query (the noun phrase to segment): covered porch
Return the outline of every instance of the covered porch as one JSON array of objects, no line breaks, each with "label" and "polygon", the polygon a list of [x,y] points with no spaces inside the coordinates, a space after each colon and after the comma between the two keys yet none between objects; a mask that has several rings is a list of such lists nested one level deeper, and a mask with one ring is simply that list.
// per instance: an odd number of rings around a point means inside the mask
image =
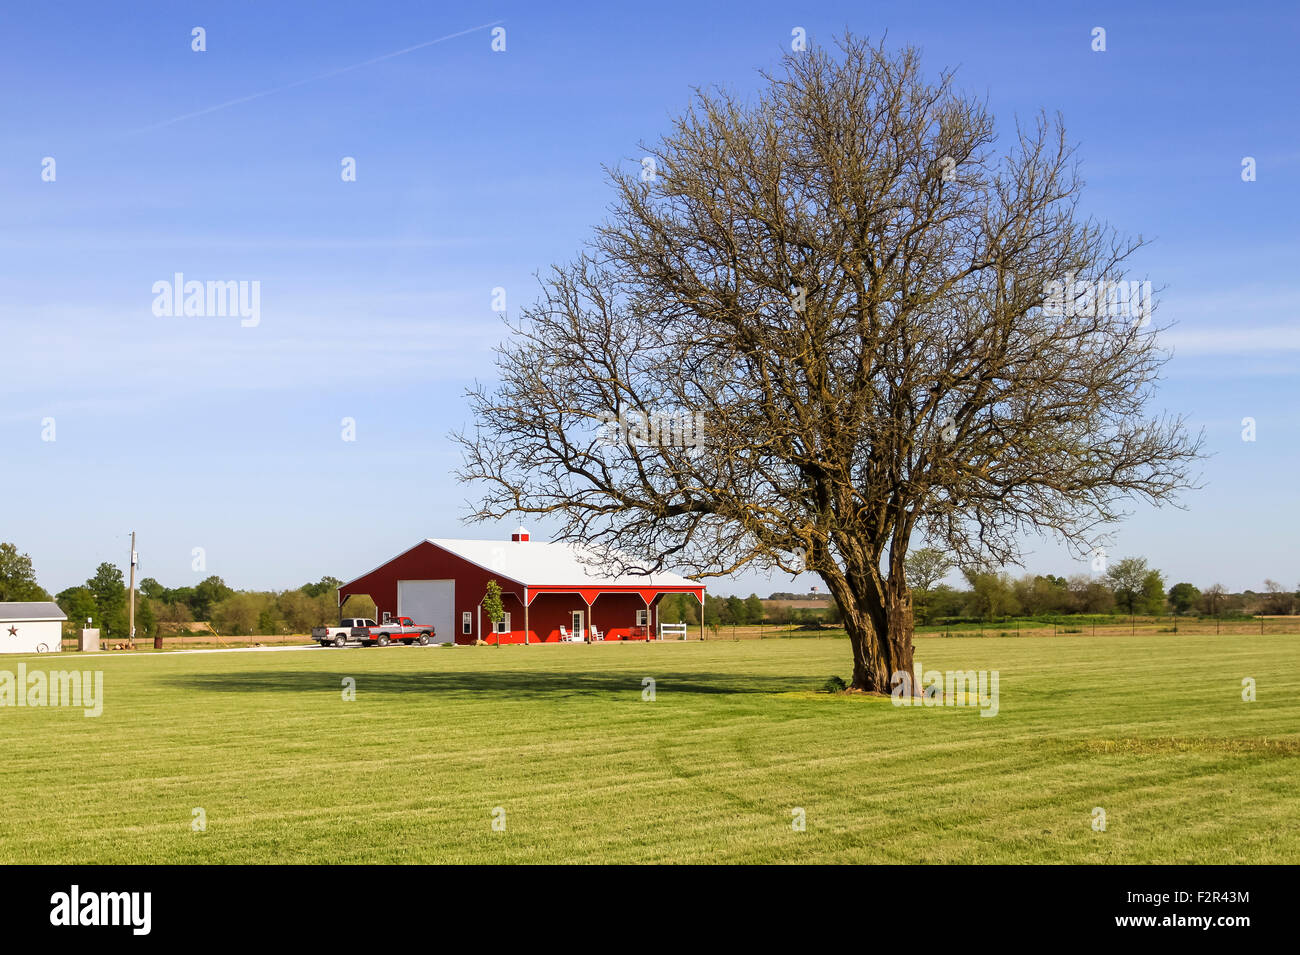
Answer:
[{"label": "covered porch", "polygon": [[701,600],[702,589],[673,587],[647,588],[615,588],[546,586],[525,588],[524,601],[508,600],[509,619],[504,622],[505,632],[495,633],[489,621],[484,620],[484,639],[490,643],[531,643],[645,641],[656,639],[658,635],[658,602],[667,593],[689,593]]}]

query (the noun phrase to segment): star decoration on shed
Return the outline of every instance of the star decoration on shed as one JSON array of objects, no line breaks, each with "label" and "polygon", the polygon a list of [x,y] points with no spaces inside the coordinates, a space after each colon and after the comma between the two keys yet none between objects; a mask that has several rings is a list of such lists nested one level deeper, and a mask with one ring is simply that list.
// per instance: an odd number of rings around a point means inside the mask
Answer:
[{"label": "star decoration on shed", "polygon": [[11,636],[17,636],[17,630],[15,626],[10,626],[8,631]]}]

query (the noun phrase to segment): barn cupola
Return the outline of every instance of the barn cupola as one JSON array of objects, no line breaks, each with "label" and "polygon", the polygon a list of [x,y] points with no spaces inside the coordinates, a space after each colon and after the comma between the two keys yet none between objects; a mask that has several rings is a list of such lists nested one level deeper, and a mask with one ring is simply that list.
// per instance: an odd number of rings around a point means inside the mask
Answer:
[{"label": "barn cupola", "polygon": [[527,530],[521,525],[511,534],[511,542],[528,542],[530,538]]}]

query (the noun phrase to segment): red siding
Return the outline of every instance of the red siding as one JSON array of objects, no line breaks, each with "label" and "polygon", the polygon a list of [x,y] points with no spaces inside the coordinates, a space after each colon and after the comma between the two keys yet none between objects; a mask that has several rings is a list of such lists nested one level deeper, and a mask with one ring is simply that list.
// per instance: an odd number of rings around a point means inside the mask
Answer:
[{"label": "red siding", "polygon": [[[396,617],[398,580],[455,579],[455,605],[453,623],[457,643],[473,643],[478,630],[478,606],[484,594],[489,580],[496,578],[504,594],[515,593],[516,600],[505,599],[506,610],[518,615],[511,619],[522,627],[522,588],[499,574],[478,567],[426,541],[340,589],[340,600],[352,594],[367,594],[374,600],[379,619],[386,610]],[[461,617],[465,611],[471,612],[473,632],[467,636],[461,633]],[[484,619],[482,625],[485,637],[490,624]]]},{"label": "red siding", "polygon": [[[490,643],[497,643],[497,634],[492,634],[490,621],[480,615],[479,606],[489,580],[496,579],[502,588],[504,608],[511,616],[511,633],[501,635],[501,643],[524,643],[523,585],[469,562],[429,542],[425,541],[367,574],[339,588],[340,602],[351,595],[367,594],[374,600],[380,620],[385,611],[397,616],[398,580],[454,579],[455,585],[453,624],[456,643],[471,644],[478,636]],[[559,626],[570,627],[572,610],[583,610],[589,627],[593,624],[604,633],[606,640],[642,639],[633,635],[637,611],[647,606],[638,588],[600,588],[590,611],[580,594],[556,592],[548,586],[543,593],[534,593],[528,612],[528,642],[559,642]],[[642,588],[651,600],[648,634],[655,633],[656,595],[662,592],[683,592],[684,588]],[[462,634],[462,613],[471,613],[471,635]],[[522,541],[510,546],[529,546]]]}]

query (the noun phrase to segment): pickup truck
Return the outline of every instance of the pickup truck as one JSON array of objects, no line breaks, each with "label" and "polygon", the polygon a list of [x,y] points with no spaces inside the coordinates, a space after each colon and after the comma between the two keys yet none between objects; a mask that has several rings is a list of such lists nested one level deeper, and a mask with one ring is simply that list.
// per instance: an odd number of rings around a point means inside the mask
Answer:
[{"label": "pickup truck", "polygon": [[342,618],[338,626],[330,626],[316,627],[312,629],[312,638],[324,647],[330,646],[343,647],[351,637],[353,629],[374,626],[376,621],[369,618]]},{"label": "pickup truck", "polygon": [[394,640],[399,640],[403,643],[409,645],[417,642],[422,645],[427,645],[434,641],[435,631],[433,625],[415,625],[411,618],[405,616],[386,620],[376,625],[373,620],[366,625],[352,627],[350,635],[351,640],[383,647],[388,645]]}]

